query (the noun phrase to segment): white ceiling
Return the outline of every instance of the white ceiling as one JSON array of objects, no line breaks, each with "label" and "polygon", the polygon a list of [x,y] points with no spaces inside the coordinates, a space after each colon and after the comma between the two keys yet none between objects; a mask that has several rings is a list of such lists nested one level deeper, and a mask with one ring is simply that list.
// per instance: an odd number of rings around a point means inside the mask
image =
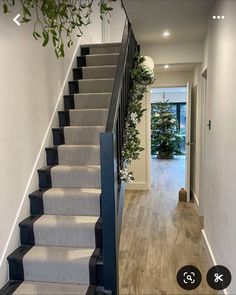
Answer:
[{"label": "white ceiling", "polygon": [[189,72],[193,71],[196,66],[196,63],[186,63],[184,64],[170,64],[168,69],[166,69],[165,70],[164,65],[155,65],[155,72],[168,72],[185,71],[189,71]]},{"label": "white ceiling", "polygon": [[[202,41],[206,34],[208,18],[213,7],[215,0],[123,0],[126,9],[134,30],[138,43],[142,44],[166,44],[177,43],[198,42]],[[164,30],[168,30],[171,32],[171,36],[165,39],[162,35]]]}]

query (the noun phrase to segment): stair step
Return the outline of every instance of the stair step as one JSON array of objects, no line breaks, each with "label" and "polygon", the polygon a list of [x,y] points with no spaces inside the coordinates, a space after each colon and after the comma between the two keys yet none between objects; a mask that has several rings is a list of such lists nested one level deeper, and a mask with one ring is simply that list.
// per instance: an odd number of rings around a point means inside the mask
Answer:
[{"label": "stair step", "polygon": [[106,132],[105,131],[105,126],[69,126],[64,128],[64,132],[65,144],[70,144],[75,145],[73,144],[84,145],[88,145],[93,144],[91,145],[96,145],[100,143],[100,133]]},{"label": "stair step", "polygon": [[86,79],[74,81],[70,81],[68,82],[69,86],[69,91],[70,95],[76,94],[79,93],[95,93],[112,92],[113,88],[114,78],[105,79]]},{"label": "stair step", "polygon": [[101,185],[100,166],[96,165],[83,165],[79,166],[65,165],[58,165],[51,168],[51,177],[52,187],[57,188],[100,188]]},{"label": "stair step", "polygon": [[73,74],[74,80],[87,79],[92,79],[111,78],[115,78],[117,66],[113,65],[108,65],[110,66],[92,66],[88,67],[74,68],[73,70]]},{"label": "stair step", "polygon": [[74,94],[74,108],[77,109],[88,109],[105,108],[109,108],[111,97],[112,94],[110,93],[90,93],[88,94],[84,93],[80,93],[78,94]]},{"label": "stair step", "polygon": [[71,284],[53,283],[43,282],[23,281],[18,287],[14,293],[14,295],[66,295],[76,295],[74,294],[83,295],[95,295],[96,290],[96,286],[92,285],[87,285]]},{"label": "stair step", "polygon": [[79,92],[82,93],[89,93],[108,92],[112,92],[113,88],[114,78],[108,78],[106,79],[85,79],[78,81],[79,85]]},{"label": "stair step", "polygon": [[81,55],[92,54],[101,54],[114,53],[118,53],[120,50],[120,43],[107,43],[105,44],[95,44],[85,45],[81,46]]},{"label": "stair step", "polygon": [[58,161],[60,165],[100,165],[100,146],[98,145],[61,145],[59,146],[58,147]]},{"label": "stair step", "polygon": [[108,113],[108,109],[72,109],[69,111],[70,125],[73,126],[102,126],[106,125],[107,121]]},{"label": "stair step", "polygon": [[36,191],[30,194],[31,210],[31,214],[36,215],[40,214],[55,215],[73,215],[77,216],[84,215],[100,216],[100,201],[101,189],[89,189],[83,188],[79,189],[73,188],[52,188],[45,191]]},{"label": "stair step", "polygon": [[25,247],[21,246],[8,257],[10,278],[12,280],[20,280],[40,282],[62,283],[79,284],[83,284],[87,285],[92,284],[96,284],[96,264],[99,254],[99,249],[85,248],[62,247],[42,246]]},{"label": "stair step", "polygon": [[101,247],[101,220],[96,216],[76,216],[54,215],[44,215],[36,217],[32,216],[27,218],[20,223],[21,237],[21,244],[24,245],[51,246],[74,247],[85,248],[97,248]]},{"label": "stair step", "polygon": [[113,65],[117,65],[118,63],[119,53],[110,53],[108,54],[92,54],[83,56],[79,56],[77,59],[77,65],[78,67],[89,66],[94,66]]}]

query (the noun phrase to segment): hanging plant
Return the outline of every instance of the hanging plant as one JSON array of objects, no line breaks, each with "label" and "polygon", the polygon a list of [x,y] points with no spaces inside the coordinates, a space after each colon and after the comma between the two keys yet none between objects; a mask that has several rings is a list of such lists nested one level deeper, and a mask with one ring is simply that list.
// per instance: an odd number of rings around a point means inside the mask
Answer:
[{"label": "hanging plant", "polygon": [[128,168],[132,161],[138,159],[140,154],[144,149],[140,146],[141,142],[140,140],[138,126],[145,111],[142,107],[142,101],[144,96],[148,89],[148,86],[152,84],[155,80],[153,72],[148,69],[144,64],[145,58],[144,56],[137,55],[135,59],[135,65],[133,69],[130,74],[132,87],[130,93],[129,101],[128,106],[128,113],[125,125],[124,140],[124,144],[122,154],[124,158],[124,163],[123,168],[120,172],[120,176],[123,181],[128,182],[133,182],[134,178],[133,172],[129,172]]},{"label": "hanging plant", "polygon": [[[21,22],[22,23],[34,22],[33,37],[37,40],[41,40],[43,47],[47,46],[50,41],[53,44],[57,58],[65,56],[65,46],[70,48],[73,44],[72,37],[72,33],[76,30],[78,38],[83,35],[83,28],[91,23],[90,18],[92,12],[93,12],[92,8],[95,1],[93,0],[16,0],[2,0],[3,10],[5,14],[9,12],[14,5],[18,2],[20,3],[22,12],[20,14],[22,15]],[[100,15],[101,19],[112,11],[112,7],[108,5],[117,0],[99,0],[98,4],[100,8]]]}]

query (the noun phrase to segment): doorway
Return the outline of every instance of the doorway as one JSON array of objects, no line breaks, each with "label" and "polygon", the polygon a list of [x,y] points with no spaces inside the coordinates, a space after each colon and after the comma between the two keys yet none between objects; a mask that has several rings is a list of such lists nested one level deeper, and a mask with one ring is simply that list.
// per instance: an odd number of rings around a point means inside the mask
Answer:
[{"label": "doorway", "polygon": [[[186,139],[187,107],[186,109],[187,88],[185,85],[180,87],[159,87],[151,89],[151,162],[152,170],[166,171],[167,172],[171,170],[175,171],[176,178],[178,178],[178,187],[176,187],[176,196],[178,195],[178,191],[181,187],[185,187],[185,170],[186,172],[185,164],[186,144],[185,146]],[[152,173],[153,177],[157,173]]]}]

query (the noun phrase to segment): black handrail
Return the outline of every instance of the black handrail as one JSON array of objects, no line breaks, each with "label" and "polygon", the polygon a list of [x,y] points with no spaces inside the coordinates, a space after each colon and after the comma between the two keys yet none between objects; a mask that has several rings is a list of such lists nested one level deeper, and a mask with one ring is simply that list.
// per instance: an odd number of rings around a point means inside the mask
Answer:
[{"label": "black handrail", "polygon": [[102,230],[103,277],[104,287],[107,290],[111,290],[113,295],[117,295],[119,291],[118,260],[120,233],[123,209],[123,205],[125,190],[124,182],[120,178],[120,171],[123,167],[124,158],[122,152],[124,141],[125,124],[127,115],[127,110],[131,84],[130,72],[134,64],[134,59],[137,49],[137,44],[129,22],[127,19],[125,26],[120,51],[115,79],[111,99],[107,123],[105,132],[100,135],[101,172],[101,200]]},{"label": "black handrail", "polygon": [[120,101],[121,97],[120,95],[122,88],[123,78],[126,64],[128,47],[129,46],[129,42],[131,30],[131,25],[126,19],[126,23],[124,29],[120,51],[118,62],[118,63],[114,85],[111,98],[111,102],[109,110],[107,123],[106,128],[106,132],[112,132],[115,130],[115,126],[117,118]]}]

